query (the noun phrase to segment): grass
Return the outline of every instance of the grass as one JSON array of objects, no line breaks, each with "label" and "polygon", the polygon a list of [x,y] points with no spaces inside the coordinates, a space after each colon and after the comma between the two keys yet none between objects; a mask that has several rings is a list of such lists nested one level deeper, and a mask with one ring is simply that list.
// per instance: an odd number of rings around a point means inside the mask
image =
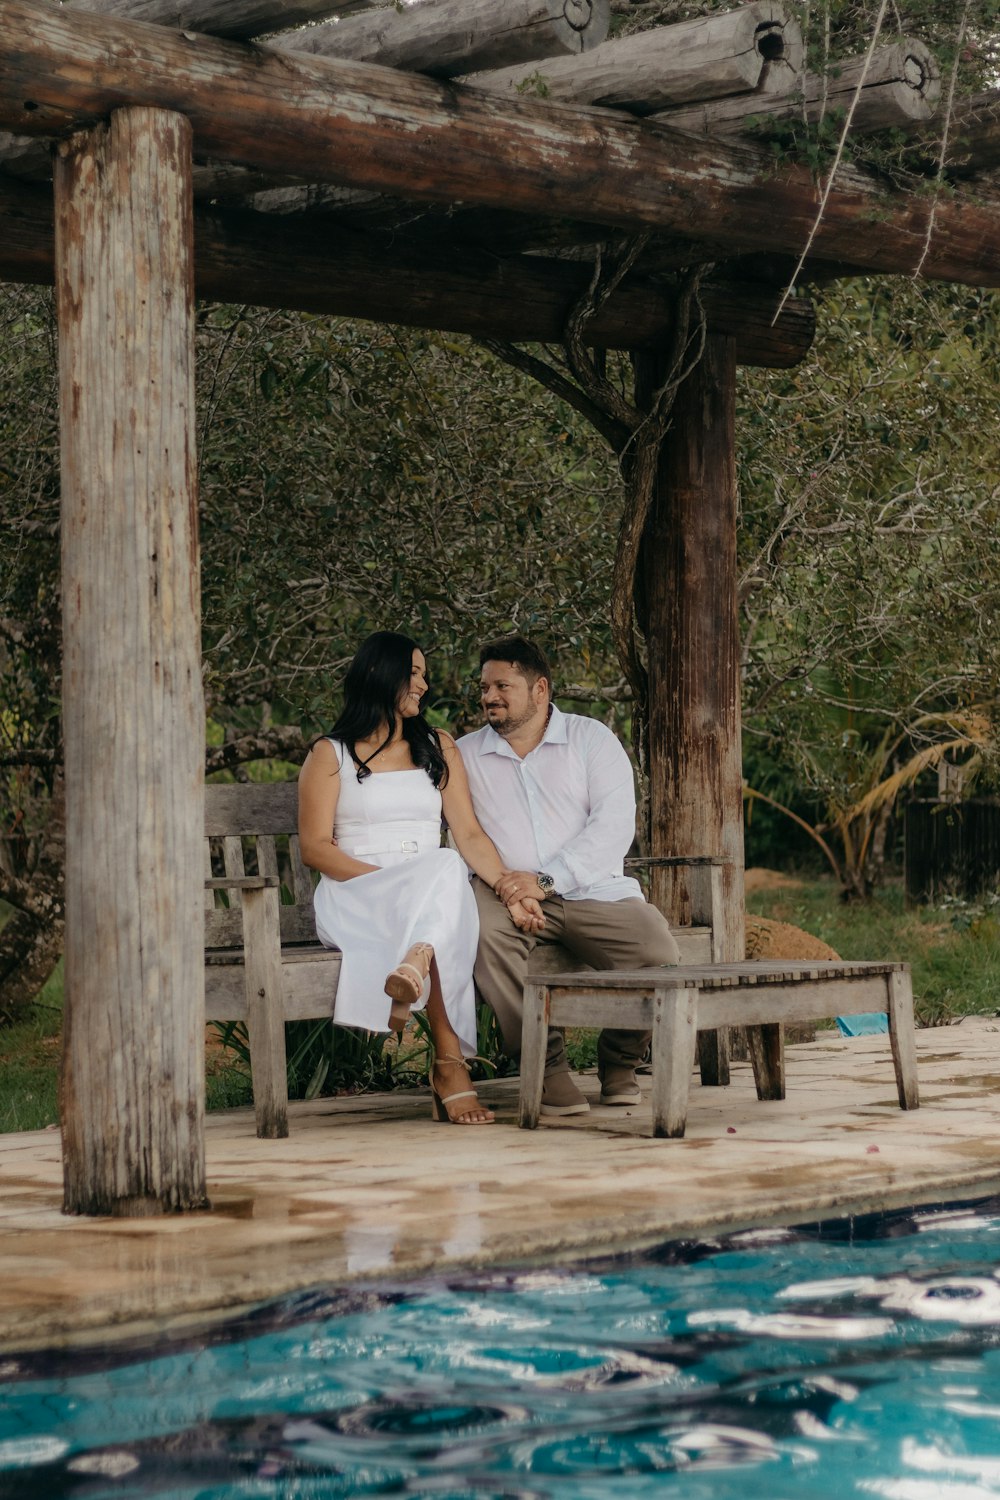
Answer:
[{"label": "grass", "polygon": [[[772,889],[754,890],[747,898],[748,911],[800,927],[825,941],[845,959],[904,959],[912,965],[917,1016],[921,1024],[939,1024],[966,1014],[993,1014],[1000,1011],[1000,896],[973,903],[952,900],[940,907],[907,909],[900,886],[889,886],[866,905],[841,903],[833,880],[811,878]],[[16,1026],[0,1029],[0,1132],[40,1129],[56,1123],[63,984],[61,963],[43,990],[31,1015]],[[251,1087],[247,1069],[240,1057],[209,1044],[206,1056],[206,1092],[208,1110],[232,1108],[251,1102]],[[569,1060],[576,1069],[596,1064],[596,1033],[577,1029],[568,1035]],[[0,926],[6,914],[0,903]]]},{"label": "grass", "polygon": [[[901,884],[889,885],[866,904],[842,902],[833,879],[810,877],[771,889],[757,889],[747,894],[747,912],[798,927],[828,943],[843,959],[900,960],[911,963],[917,1023],[923,1026],[944,1024],[967,1014],[1000,1014],[1000,895],[971,903],[951,898],[940,907],[906,908]],[[581,1029],[567,1032],[567,1049],[572,1067],[577,1069],[596,1066],[596,1031]]]},{"label": "grass", "polygon": [[834,880],[812,878],[785,887],[752,891],[747,897],[747,911],[802,928],[826,942],[844,959],[901,960],[911,963],[916,1011],[919,1024],[937,1024],[967,1014],[994,1014],[1000,1007],[1000,899],[995,897],[976,902],[950,901],[939,907],[906,908],[901,885],[889,885],[866,904],[841,902]]},{"label": "grass", "polygon": [[61,963],[44,987],[34,1008],[28,1017],[16,1025],[0,1029],[0,1132],[40,1129],[58,1122],[58,1079],[63,987]]},{"label": "grass", "polygon": [[[61,960],[27,1018],[15,1025],[0,1028],[0,1134],[41,1129],[58,1124],[58,1092],[63,1001],[63,966]],[[208,1046],[206,1057],[206,1097],[209,1110],[232,1108],[252,1102],[252,1092],[248,1070],[233,1055]],[[0,928],[10,914],[10,908],[0,901]]]},{"label": "grass", "polygon": [[[61,961],[28,1018],[16,1025],[0,1029],[0,1133],[35,1130],[58,1124],[58,1091],[63,994],[63,977]],[[248,1104],[252,1099],[250,1076],[237,1058],[208,1047],[206,1059],[206,1097],[208,1109],[226,1109]]]}]

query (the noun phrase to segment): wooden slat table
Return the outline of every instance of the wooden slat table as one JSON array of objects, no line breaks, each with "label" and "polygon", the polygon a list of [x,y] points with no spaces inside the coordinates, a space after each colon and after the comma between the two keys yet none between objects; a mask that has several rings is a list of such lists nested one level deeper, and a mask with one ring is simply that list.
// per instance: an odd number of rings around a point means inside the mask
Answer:
[{"label": "wooden slat table", "polygon": [[782,1099],[785,1095],[783,1024],[872,1011],[886,1012],[900,1108],[913,1110],[919,1106],[910,968],[900,962],[764,961],[624,971],[529,974],[525,986],[519,1121],[522,1128],[535,1128],[539,1119],[548,1028],[552,1025],[607,1026],[652,1032],[652,1092],[653,1136],[683,1137],[698,1031],[734,1025],[747,1026],[758,1094],[761,1099]]}]

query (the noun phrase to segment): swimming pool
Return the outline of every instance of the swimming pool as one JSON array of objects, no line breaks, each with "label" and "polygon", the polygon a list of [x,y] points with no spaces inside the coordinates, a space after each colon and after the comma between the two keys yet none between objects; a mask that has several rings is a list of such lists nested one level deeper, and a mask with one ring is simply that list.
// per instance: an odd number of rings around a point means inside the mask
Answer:
[{"label": "swimming pool", "polygon": [[438,1280],[314,1292],[271,1304],[221,1329],[140,1350],[117,1347],[0,1359],[0,1495],[5,1500],[165,1496],[173,1500],[312,1500],[321,1497],[388,1495],[463,1500],[615,1500],[675,1495],[686,1500],[798,1500],[853,1495],[898,1500],[966,1500],[1000,1493],[1000,1198],[971,1204],[665,1245],[654,1253],[549,1270],[454,1274]]}]

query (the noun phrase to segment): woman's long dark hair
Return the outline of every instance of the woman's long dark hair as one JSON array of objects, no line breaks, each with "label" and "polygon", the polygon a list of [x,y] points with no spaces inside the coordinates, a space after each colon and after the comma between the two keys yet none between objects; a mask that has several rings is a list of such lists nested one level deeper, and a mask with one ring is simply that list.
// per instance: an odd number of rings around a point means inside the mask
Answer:
[{"label": "woman's long dark hair", "polygon": [[[330,733],[346,744],[360,773],[365,767],[356,752],[357,741],[368,737],[384,725],[389,726],[384,744],[388,744],[394,732],[396,711],[403,693],[409,690],[415,650],[420,649],[413,640],[397,632],[380,631],[372,634],[361,644],[345,674],[343,708]],[[447,767],[437,736],[423,717],[424,695],[418,715],[402,719],[402,736],[409,744],[414,766],[426,770],[436,788],[447,783]]]}]

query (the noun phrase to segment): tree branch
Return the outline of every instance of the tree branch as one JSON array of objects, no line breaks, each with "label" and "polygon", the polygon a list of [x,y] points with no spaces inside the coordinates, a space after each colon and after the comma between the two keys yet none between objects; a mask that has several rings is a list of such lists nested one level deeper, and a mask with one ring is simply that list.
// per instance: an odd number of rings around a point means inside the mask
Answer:
[{"label": "tree branch", "polygon": [[480,340],[480,345],[496,357],[533,378],[583,415],[606,440],[616,453],[620,453],[628,440],[631,429],[613,418],[598,404],[552,366],[516,345],[492,340]]}]

